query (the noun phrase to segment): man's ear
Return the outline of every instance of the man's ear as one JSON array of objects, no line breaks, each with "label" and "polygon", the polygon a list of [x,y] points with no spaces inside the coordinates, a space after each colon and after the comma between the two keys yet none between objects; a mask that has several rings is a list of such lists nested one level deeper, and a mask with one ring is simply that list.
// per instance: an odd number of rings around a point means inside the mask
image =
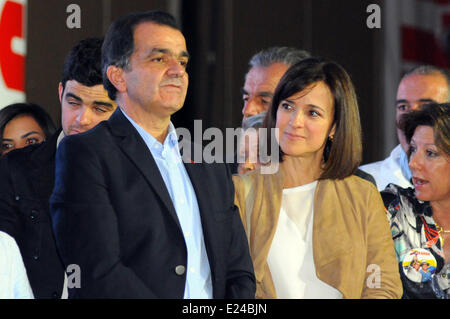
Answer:
[{"label": "man's ear", "polygon": [[110,65],[107,69],[106,73],[109,80],[119,92],[124,93],[122,92],[126,92],[126,82],[124,78],[124,72],[122,68],[112,65]]},{"label": "man's ear", "polygon": [[63,86],[61,82],[59,82],[58,91],[60,103],[62,102],[62,95],[64,90]]}]

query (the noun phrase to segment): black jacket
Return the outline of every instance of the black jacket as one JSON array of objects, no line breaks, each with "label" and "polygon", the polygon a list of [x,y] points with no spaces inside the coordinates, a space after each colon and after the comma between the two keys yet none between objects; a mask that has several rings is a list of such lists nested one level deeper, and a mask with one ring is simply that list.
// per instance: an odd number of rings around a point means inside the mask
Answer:
[{"label": "black jacket", "polygon": [[62,293],[64,278],[64,268],[57,251],[52,229],[49,208],[49,199],[53,188],[56,145],[57,139],[61,130],[59,130],[42,144],[30,146],[10,152],[0,159],[0,229],[14,237],[20,249],[27,273],[35,298],[60,298]]},{"label": "black jacket", "polygon": [[[183,298],[186,276],[187,250],[182,231],[168,191],[156,164],[143,139],[118,108],[108,121],[104,121],[88,132],[66,137],[58,148],[56,159],[57,165],[54,191],[51,197],[51,211],[56,239],[64,264],[77,264],[81,271],[80,288],[69,289],[69,298]],[[230,173],[226,164],[184,163],[194,189],[199,207],[205,244],[211,271],[214,298],[253,298],[256,289],[254,275],[247,240],[238,210],[234,203],[234,189]]]}]

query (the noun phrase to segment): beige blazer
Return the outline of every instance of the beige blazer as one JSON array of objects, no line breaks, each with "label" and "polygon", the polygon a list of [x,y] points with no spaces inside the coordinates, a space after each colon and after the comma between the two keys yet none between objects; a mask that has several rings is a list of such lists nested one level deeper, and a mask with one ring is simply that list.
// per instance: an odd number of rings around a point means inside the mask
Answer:
[{"label": "beige blazer", "polygon": [[[402,294],[402,286],[389,227],[381,197],[374,185],[356,176],[352,176],[341,180],[319,180],[315,193],[313,225],[313,256],[318,278],[341,292],[344,298],[400,298]],[[248,237],[257,283],[256,298],[277,298],[267,261],[267,257],[276,229],[282,201],[282,174],[280,169],[277,174],[263,175],[258,169],[245,175],[233,175],[235,187],[235,203],[238,207]]]}]

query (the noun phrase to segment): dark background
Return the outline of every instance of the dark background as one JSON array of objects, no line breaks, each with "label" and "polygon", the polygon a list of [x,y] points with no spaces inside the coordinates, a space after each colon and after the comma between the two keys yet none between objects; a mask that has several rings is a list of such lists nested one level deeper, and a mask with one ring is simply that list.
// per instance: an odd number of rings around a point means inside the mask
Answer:
[{"label": "dark background", "polygon": [[[203,119],[203,129],[210,127],[240,127],[242,103],[240,91],[248,68],[248,61],[254,53],[270,46],[293,46],[308,50],[313,54],[330,58],[341,64],[349,73],[353,80],[359,100],[364,142],[364,162],[379,160],[385,157],[396,141],[392,141],[390,146],[384,143],[384,134],[395,134],[384,131],[380,125],[384,117],[381,70],[383,46],[382,38],[384,29],[369,29],[366,25],[366,8],[370,3],[380,4],[383,14],[383,1],[347,0],[343,1],[329,0],[216,0],[190,0],[186,1],[140,0],[125,1],[119,0],[28,0],[28,10],[26,72],[26,91],[27,101],[40,104],[50,112],[56,123],[60,124],[60,108],[57,90],[64,59],[69,50],[80,40],[87,37],[104,35],[111,22],[123,14],[134,11],[160,9],[168,11],[175,15],[181,23],[189,51],[192,57],[188,71],[191,79],[185,106],[172,117],[175,126],[193,129],[193,119]],[[81,8],[81,29],[69,29],[66,25],[66,19],[70,14],[65,11],[70,3],[77,3]]]}]

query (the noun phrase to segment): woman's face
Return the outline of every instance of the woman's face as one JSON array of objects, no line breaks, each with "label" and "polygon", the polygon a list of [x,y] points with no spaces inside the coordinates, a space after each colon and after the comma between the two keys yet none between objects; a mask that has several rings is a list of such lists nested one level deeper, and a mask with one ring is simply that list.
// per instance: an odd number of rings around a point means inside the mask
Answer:
[{"label": "woman's face", "polygon": [[334,105],[332,93],[326,84],[321,81],[312,84],[303,90],[280,102],[277,111],[276,126],[279,130],[279,138],[278,142],[283,152],[288,156],[301,157],[314,157],[321,162],[326,141],[329,136],[334,135],[335,125],[333,125],[334,113]]},{"label": "woman's face", "polygon": [[410,151],[411,153],[409,165],[413,176],[413,182],[415,189],[416,197],[423,201],[435,201],[448,200],[450,197],[450,179],[447,177],[450,176],[450,156],[446,154],[435,145],[433,128],[429,126],[418,126],[415,130],[410,143]]},{"label": "woman's face", "polygon": [[43,142],[46,138],[44,133],[42,129],[33,117],[28,115],[19,115],[11,120],[4,128],[0,154],[4,154],[9,152],[15,149],[22,148],[29,145]]}]

